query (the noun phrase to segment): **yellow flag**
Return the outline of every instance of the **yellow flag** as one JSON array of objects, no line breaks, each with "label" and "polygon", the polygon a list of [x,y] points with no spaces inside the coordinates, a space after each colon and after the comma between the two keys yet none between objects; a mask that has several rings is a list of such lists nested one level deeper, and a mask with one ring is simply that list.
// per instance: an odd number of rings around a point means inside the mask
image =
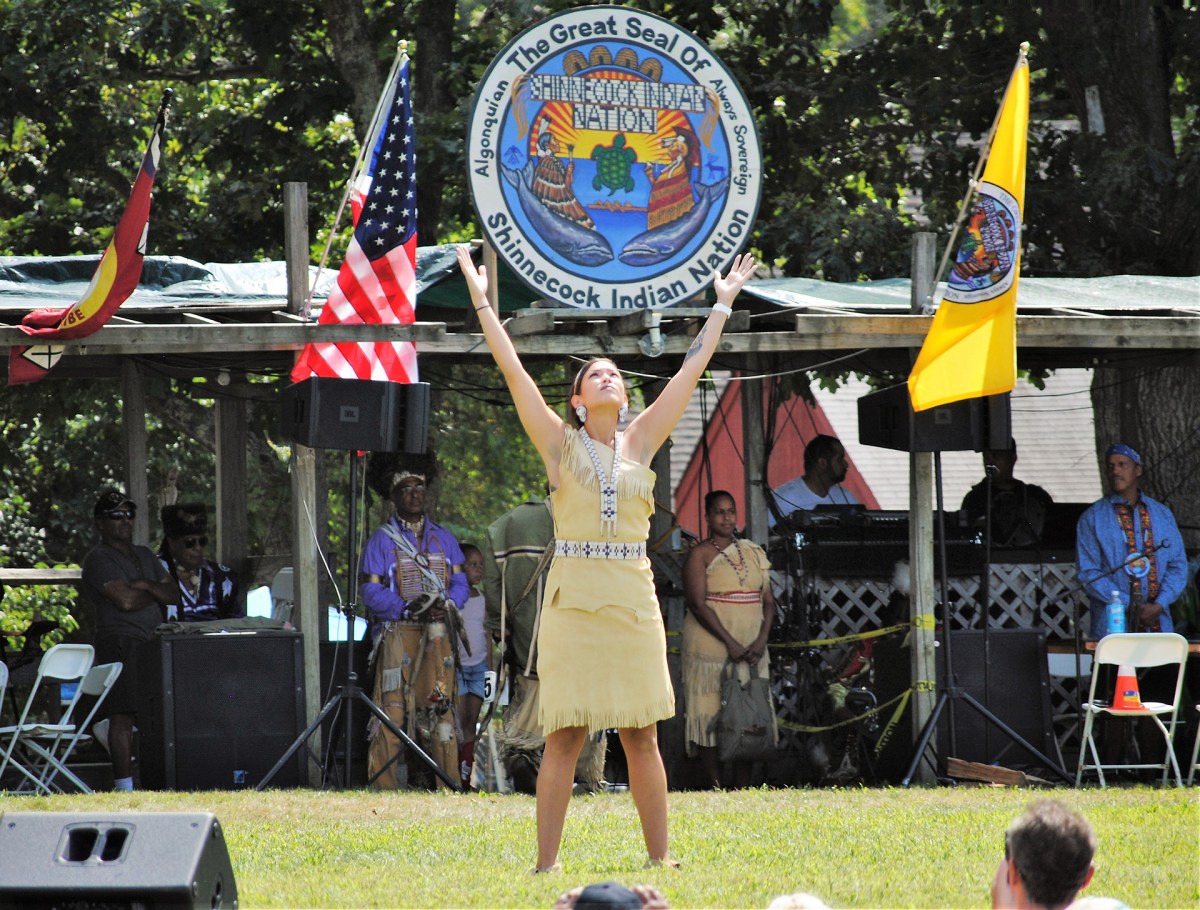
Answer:
[{"label": "yellow flag", "polygon": [[954,401],[1012,391],[1016,381],[1016,306],[1020,258],[1020,233],[1024,201],[1029,95],[1028,67],[1023,50],[1005,93],[987,163],[944,296],[907,382],[913,407],[916,412]]}]

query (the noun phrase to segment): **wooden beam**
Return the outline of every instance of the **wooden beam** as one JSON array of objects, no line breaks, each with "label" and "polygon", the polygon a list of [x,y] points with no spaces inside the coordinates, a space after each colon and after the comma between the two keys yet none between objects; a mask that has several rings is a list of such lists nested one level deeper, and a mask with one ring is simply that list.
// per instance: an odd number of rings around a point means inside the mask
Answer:
[{"label": "wooden beam", "polygon": [[[298,350],[310,342],[363,341],[416,341],[422,353],[491,357],[476,333],[448,332],[445,322],[421,322],[397,326],[323,325],[312,322],[283,321],[260,323],[107,325],[85,339],[64,342],[66,357],[222,354]],[[733,329],[724,333],[718,348],[721,355],[903,349],[921,346],[932,317],[913,315],[795,315],[792,331],[736,331],[749,316],[735,310]],[[1019,350],[1106,351],[1200,350],[1200,313],[1191,316],[1116,316],[1099,319],[1092,316],[1018,316],[1017,324]],[[619,335],[593,311],[581,313],[587,326],[518,338],[516,344],[521,355],[558,357],[577,354],[582,346],[594,346],[594,337],[603,337],[606,355],[642,357],[637,335]],[[684,355],[691,343],[690,333],[663,331],[664,355]],[[28,337],[17,326],[0,326],[0,347],[28,343]],[[528,312],[545,321],[549,313],[556,323],[579,322],[557,309]],[[680,319],[681,313],[663,317],[663,326]],[[700,310],[694,318],[707,317],[707,310]]]},{"label": "wooden beam", "polygon": [[555,329],[556,319],[552,311],[528,311],[523,311],[519,316],[507,321],[505,328],[511,338],[552,333]]},{"label": "wooden beam", "polygon": [[[291,464],[293,603],[292,623],[303,633],[306,716],[308,724],[314,720],[322,705],[319,668],[321,631],[325,610],[319,602],[318,573],[321,557],[318,546],[318,533],[315,525],[317,509],[316,450],[293,443]],[[309,781],[312,786],[320,786],[320,769],[309,763]],[[314,752],[324,754],[319,737]],[[321,738],[322,732],[318,729],[315,734]]]},{"label": "wooden beam", "polygon": [[287,285],[287,312],[305,317],[309,315],[307,309],[309,285],[309,239],[307,201],[307,184],[302,182],[286,182],[283,187],[285,257]]},{"label": "wooden beam", "polygon": [[150,543],[150,509],[147,474],[148,456],[148,433],[146,427],[146,394],[144,373],[134,360],[124,360],[121,366],[122,406],[122,430],[125,459],[125,495],[137,505],[133,539],[135,543]]},{"label": "wooden beam", "polygon": [[[746,504],[745,514],[742,518],[749,538],[764,548],[768,542],[768,508],[763,484],[766,474],[765,452],[764,381],[760,378],[740,380],[740,392],[742,415],[743,449],[745,456],[744,500]],[[764,372],[760,361],[756,357],[747,365],[752,373]]]},{"label": "wooden beam", "polygon": [[[1019,347],[1113,349],[1200,349],[1200,313],[1191,318],[1175,317],[1141,318],[1132,316],[1097,318],[1093,316],[1017,316],[1017,337]],[[813,350],[851,350],[861,348],[920,347],[927,334],[933,317],[914,315],[870,315],[836,316],[798,315],[795,319],[795,331],[802,339],[801,347]]]},{"label": "wooden beam", "polygon": [[249,536],[248,530],[246,466],[247,462],[247,402],[245,398],[219,396],[215,403],[216,491],[216,552],[221,562],[234,568],[242,579],[241,596],[244,597],[249,579],[246,571]]},{"label": "wooden beam", "polygon": [[[133,355],[249,352],[265,350],[298,350],[311,341],[405,341],[428,342],[444,338],[447,332],[445,323],[415,323],[408,325],[323,325],[307,322],[302,324],[286,323],[242,323],[197,326],[178,324],[107,325],[84,339],[64,342],[65,355]],[[29,337],[14,326],[0,327],[0,346],[26,344]]]},{"label": "wooden beam", "polygon": [[[910,498],[909,551],[910,667],[913,683],[911,743],[915,744],[934,710],[936,693],[935,634],[937,599],[934,580],[934,536],[933,519],[935,500],[933,454],[921,452],[909,454]],[[926,312],[936,287],[936,234],[921,231],[915,236],[913,245],[910,306],[914,313]],[[929,784],[936,775],[922,762],[916,770],[917,780]],[[911,356],[915,362],[917,351],[912,349]]]},{"label": "wooden beam", "polygon": [[81,581],[81,569],[77,567],[73,568],[56,568],[52,569],[30,568],[16,568],[0,567],[0,583],[11,586],[18,585],[78,585]]}]

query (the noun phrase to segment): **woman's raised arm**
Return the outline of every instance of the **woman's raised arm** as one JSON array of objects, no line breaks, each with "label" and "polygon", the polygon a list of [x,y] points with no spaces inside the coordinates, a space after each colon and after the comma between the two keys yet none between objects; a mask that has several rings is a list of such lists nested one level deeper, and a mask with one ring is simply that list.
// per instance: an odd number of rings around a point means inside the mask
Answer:
[{"label": "woman's raised arm", "polygon": [[732,312],[731,304],[757,266],[753,256],[747,253],[736,257],[726,276],[716,275],[714,282],[717,302],[686,354],[683,363],[654,402],[632,422],[626,434],[627,457],[647,465],[681,418],[695,388],[715,350],[725,323]]},{"label": "woman's raised arm", "polygon": [[457,250],[458,263],[464,276],[487,343],[511,393],[523,427],[545,462],[551,484],[556,486],[558,463],[561,457],[565,423],[545,402],[537,385],[520,362],[517,352],[487,297],[488,279],[486,267],[475,267],[468,245],[458,245]]}]

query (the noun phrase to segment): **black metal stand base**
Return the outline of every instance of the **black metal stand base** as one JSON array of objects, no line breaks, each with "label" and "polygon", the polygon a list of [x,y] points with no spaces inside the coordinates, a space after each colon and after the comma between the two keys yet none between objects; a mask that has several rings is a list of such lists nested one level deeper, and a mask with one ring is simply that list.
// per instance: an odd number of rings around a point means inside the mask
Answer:
[{"label": "black metal stand base", "polygon": [[[378,707],[353,679],[329,699],[308,728],[301,733],[275,765],[255,787],[258,792],[264,790],[274,777],[295,755],[307,742],[331,713],[342,708],[344,703],[361,702],[405,745],[427,765],[447,786],[456,791],[461,789],[458,783],[452,780],[435,760],[420,748],[382,709]],[[316,762],[317,756],[309,749],[310,759]],[[348,766],[345,786],[350,786]],[[318,762],[323,769],[328,767],[328,762]],[[349,703],[345,708],[349,712]]]},{"label": "black metal stand base", "polygon": [[1073,785],[1074,778],[1052,759],[1037,749],[964,689],[960,687],[948,687],[939,697],[931,714],[921,731],[912,760],[901,782],[901,786],[908,787],[936,729],[942,712],[951,699],[961,700],[976,711],[978,715],[1009,737],[1012,743],[1023,747],[1036,757],[1048,769],[1052,771],[1068,783]]}]

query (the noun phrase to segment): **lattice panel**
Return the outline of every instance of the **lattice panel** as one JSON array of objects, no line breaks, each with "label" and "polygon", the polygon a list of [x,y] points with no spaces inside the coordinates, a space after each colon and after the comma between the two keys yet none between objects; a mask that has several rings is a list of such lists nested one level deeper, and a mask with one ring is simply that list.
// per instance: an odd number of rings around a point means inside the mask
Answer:
[{"label": "lattice panel", "polygon": [[[1074,563],[998,563],[991,566],[988,591],[990,628],[1044,628],[1049,639],[1070,639],[1073,634],[1073,610],[1084,600],[1075,583]],[[800,586],[813,589],[819,604],[818,619],[822,637],[833,637],[876,627],[894,589],[889,582],[876,579],[817,577],[803,578]],[[983,592],[978,576],[956,576],[948,579],[952,626],[956,628],[982,628],[981,619]],[[1086,630],[1086,609],[1081,606]]]},{"label": "lattice panel", "polygon": [[[1078,607],[1085,634],[1087,629],[1086,602],[1076,583],[1074,562],[1050,562],[1042,563],[993,563],[989,576],[989,629],[1044,629],[1049,640],[1071,640],[1074,633],[1074,612]],[[814,620],[813,637],[832,638],[879,627],[882,614],[895,588],[888,582],[877,579],[810,576],[799,579],[800,589],[812,591],[810,619]],[[979,576],[955,576],[948,579],[952,627],[981,629],[983,592]],[[1075,680],[1051,676],[1050,681],[1051,708],[1054,716],[1074,713],[1077,695]],[[821,650],[825,664],[836,664],[848,649],[840,645]],[[1078,750],[1078,728],[1063,740],[1064,751]],[[787,716],[802,714],[795,704],[789,704]],[[1056,735],[1070,726],[1068,722],[1055,731]],[[788,694],[794,700],[798,694],[794,687]]]}]

